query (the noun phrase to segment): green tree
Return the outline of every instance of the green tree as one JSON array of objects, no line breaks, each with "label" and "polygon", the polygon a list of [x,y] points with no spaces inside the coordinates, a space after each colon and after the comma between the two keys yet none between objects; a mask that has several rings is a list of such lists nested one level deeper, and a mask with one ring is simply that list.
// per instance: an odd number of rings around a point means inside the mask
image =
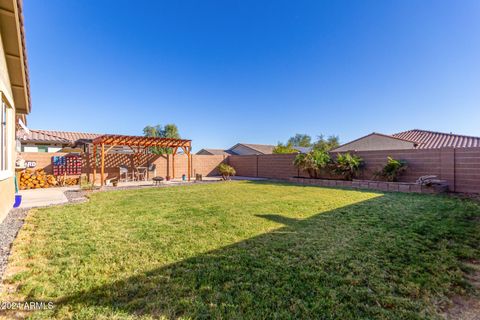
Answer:
[{"label": "green tree", "polygon": [[317,141],[313,144],[313,148],[318,150],[329,151],[336,148],[340,145],[338,136],[332,135],[327,138],[325,138],[323,134],[317,137]]},{"label": "green tree", "polygon": [[173,138],[180,139],[180,136],[178,128],[175,124],[167,124],[164,126],[163,133],[163,137],[169,138]]},{"label": "green tree", "polygon": [[312,145],[311,140],[312,140],[310,136],[306,134],[299,134],[297,133],[296,135],[292,137],[287,141],[287,145],[303,147],[311,147]]},{"label": "green tree", "polygon": [[[175,124],[166,124],[165,126],[159,125],[152,126],[148,125],[143,128],[144,136],[149,137],[172,138],[181,139],[178,128]],[[174,150],[171,148],[151,147],[151,152],[155,154],[171,154]]]},{"label": "green tree", "polygon": [[284,144],[280,142],[279,142],[275,148],[273,149],[272,153],[277,154],[287,154],[298,153],[299,151],[293,148],[294,147],[290,144]]}]

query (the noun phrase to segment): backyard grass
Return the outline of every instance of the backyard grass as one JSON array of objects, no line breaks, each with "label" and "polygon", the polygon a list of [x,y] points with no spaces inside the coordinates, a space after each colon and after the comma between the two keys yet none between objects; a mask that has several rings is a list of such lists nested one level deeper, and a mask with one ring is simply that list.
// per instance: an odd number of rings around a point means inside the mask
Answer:
[{"label": "backyard grass", "polygon": [[7,282],[16,291],[1,298],[5,301],[22,299],[31,300],[54,301],[57,307],[53,310],[26,314],[34,318],[119,319],[142,318],[242,318],[246,319],[285,318],[357,319],[436,318],[449,303],[451,295],[476,294],[464,277],[469,271],[464,262],[479,259],[480,228],[479,224],[480,206],[475,202],[440,196],[392,193],[381,193],[302,186],[264,182],[228,182],[206,185],[96,193],[88,203],[37,210],[31,212],[14,245]]}]

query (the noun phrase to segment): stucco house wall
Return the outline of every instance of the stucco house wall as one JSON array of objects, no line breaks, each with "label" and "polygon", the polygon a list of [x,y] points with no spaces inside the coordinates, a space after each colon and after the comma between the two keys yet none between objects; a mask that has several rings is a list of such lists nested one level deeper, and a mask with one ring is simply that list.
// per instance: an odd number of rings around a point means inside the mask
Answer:
[{"label": "stucco house wall", "polygon": [[14,166],[16,150],[15,137],[15,111],[13,102],[13,98],[7,66],[5,53],[2,36],[0,31],[0,90],[3,94],[3,99],[10,104],[12,108],[7,108],[7,135],[8,157],[9,167],[7,171],[0,173],[0,221],[3,221],[8,212],[12,208],[14,201]]},{"label": "stucco house wall", "polygon": [[15,171],[16,149],[16,123],[17,119],[21,120],[25,123],[26,115],[31,111],[30,100],[30,89],[28,71],[28,65],[26,57],[25,36],[23,23],[22,4],[21,0],[0,0],[0,95],[2,106],[6,106],[6,115],[4,128],[5,136],[1,130],[0,137],[6,151],[2,156],[6,160],[0,169],[0,223],[4,219],[12,207],[14,201],[15,187],[14,189]]},{"label": "stucco house wall", "polygon": [[361,151],[389,150],[397,150],[414,149],[416,145],[412,142],[403,140],[378,134],[372,134],[361,138],[345,144],[331,151],[334,152]]}]

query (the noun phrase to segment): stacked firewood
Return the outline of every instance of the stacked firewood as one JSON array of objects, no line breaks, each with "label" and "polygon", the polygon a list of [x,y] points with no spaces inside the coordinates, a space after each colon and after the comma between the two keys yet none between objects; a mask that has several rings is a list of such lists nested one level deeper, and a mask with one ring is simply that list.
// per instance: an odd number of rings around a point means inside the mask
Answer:
[{"label": "stacked firewood", "polygon": [[19,187],[21,190],[30,189],[47,188],[52,186],[56,186],[58,183],[56,178],[52,175],[48,174],[42,169],[36,170],[34,171],[27,169],[20,174],[19,183]]},{"label": "stacked firewood", "polygon": [[79,183],[79,178],[77,177],[73,177],[59,176],[58,178],[57,176],[58,183],[62,186],[71,186],[78,185]]}]

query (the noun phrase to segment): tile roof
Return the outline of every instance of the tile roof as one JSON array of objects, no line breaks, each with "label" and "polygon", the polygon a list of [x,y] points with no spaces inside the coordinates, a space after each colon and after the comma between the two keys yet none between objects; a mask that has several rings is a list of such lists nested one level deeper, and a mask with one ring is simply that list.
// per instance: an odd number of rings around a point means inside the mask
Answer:
[{"label": "tile roof", "polygon": [[73,144],[77,141],[82,139],[91,140],[104,134],[88,133],[78,132],[56,131],[40,130],[30,129],[30,134],[28,134],[23,130],[19,130],[17,133],[17,139],[24,142],[35,142],[52,143]]},{"label": "tile roof", "polygon": [[393,137],[417,142],[418,144],[418,149],[432,149],[446,147],[453,147],[457,148],[470,147],[480,147],[480,137],[467,136],[449,133],[445,133],[429,131],[425,130],[414,129],[398,133],[392,135]]}]

